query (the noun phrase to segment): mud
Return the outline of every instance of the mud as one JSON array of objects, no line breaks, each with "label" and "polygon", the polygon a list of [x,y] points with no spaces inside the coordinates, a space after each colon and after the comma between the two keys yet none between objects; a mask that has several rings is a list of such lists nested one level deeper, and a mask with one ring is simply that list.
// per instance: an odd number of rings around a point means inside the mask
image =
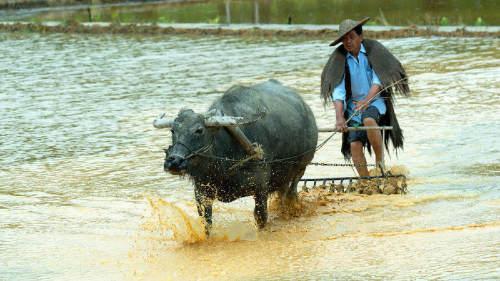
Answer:
[{"label": "mud", "polygon": [[[299,29],[264,29],[256,27],[252,28],[231,29],[219,27],[217,28],[205,28],[199,27],[187,28],[167,26],[159,26],[155,24],[122,24],[118,23],[104,24],[84,24],[74,21],[69,21],[62,24],[26,23],[6,23],[0,24],[0,31],[7,32],[28,32],[51,33],[115,34],[167,35],[218,36],[239,36],[243,37],[284,38],[305,39],[309,38],[320,39],[329,39],[337,37],[337,30],[333,29],[319,29],[315,30]],[[500,31],[470,31],[465,28],[459,28],[453,31],[440,31],[436,28],[430,27],[424,27],[410,26],[406,28],[378,31],[368,30],[364,31],[365,36],[374,39],[441,36],[446,37],[489,37],[500,38]]]},{"label": "mud", "polygon": [[[383,206],[385,201],[393,202],[394,198],[382,199],[387,195],[402,194],[401,179],[385,179],[381,180],[371,180],[363,181],[353,185],[351,193],[338,192],[336,185],[321,185],[317,187],[299,192],[297,200],[285,201],[280,198],[277,193],[271,194],[268,204],[269,218],[268,223],[275,226],[266,229],[271,232],[276,231],[277,224],[272,222],[277,220],[283,223],[290,222],[295,222],[297,218],[311,218],[338,213],[356,213]],[[216,223],[209,237],[205,236],[203,220],[192,211],[196,208],[190,203],[173,203],[160,198],[147,197],[151,211],[150,216],[146,217],[141,228],[157,239],[184,244],[192,244],[205,242],[255,240],[258,232],[253,219],[243,222],[233,218],[225,219]],[[224,204],[215,206],[218,212],[235,214],[236,210],[219,210],[222,209],[231,208]],[[252,212],[254,206],[251,206],[241,214]],[[371,175],[378,175],[379,171],[374,169],[370,171]],[[388,171],[401,172],[403,168],[394,168]],[[393,204],[401,207],[411,206],[411,204]],[[371,199],[369,195],[383,196]]]},{"label": "mud", "polygon": [[[371,169],[369,172],[370,176],[375,177],[382,177],[382,178],[363,179],[351,182],[347,185],[338,184],[320,185],[318,187],[314,186],[313,188],[317,188],[327,190],[333,193],[354,193],[370,195],[377,194],[383,194],[387,195],[396,194],[405,194],[408,192],[407,187],[407,177],[409,174],[408,170],[403,166],[395,166],[390,168],[383,174],[381,173],[380,169]],[[311,190],[305,185],[302,190],[307,191]],[[401,175],[403,177],[390,177],[394,175],[397,176]],[[383,179],[384,175],[388,176]]]},{"label": "mud", "polygon": [[[277,219],[281,221],[292,221],[299,218],[315,217],[321,215],[327,215],[339,212],[360,212],[372,207],[363,207],[371,194],[382,196],[406,193],[406,180],[399,178],[388,178],[384,179],[365,180],[358,182],[348,188],[350,193],[338,192],[346,188],[340,185],[321,185],[311,189],[305,189],[299,192],[296,200],[282,200],[277,193],[271,194],[268,200],[269,222]],[[192,203],[180,205],[160,198],[146,197],[151,209],[151,215],[143,222],[142,229],[157,237],[183,244],[190,244],[211,241],[230,241],[251,240],[255,238],[256,229],[253,220],[244,224],[233,221],[229,224],[231,229],[216,227],[208,238],[205,234],[203,220],[191,211],[195,209]],[[394,166],[387,170],[387,174],[397,174],[408,175],[407,169],[402,166]],[[379,169],[373,169],[369,171],[371,176],[377,176],[381,174]],[[234,213],[235,209],[229,210],[218,210],[214,212]],[[369,206],[379,206],[371,202]],[[224,205],[216,208],[229,208]],[[254,207],[250,207],[247,211],[251,212]],[[381,200],[380,196],[372,200]]]},{"label": "mud", "polygon": [[[353,185],[350,192],[356,192],[360,194],[372,195],[373,194],[383,194],[387,195],[396,194],[407,194],[407,187],[406,178],[388,178],[380,179],[376,178],[378,179],[362,180]],[[408,171],[403,167],[393,167],[386,172],[387,175],[403,175],[408,176]],[[369,171],[370,176],[382,176],[381,170],[377,168]]]}]

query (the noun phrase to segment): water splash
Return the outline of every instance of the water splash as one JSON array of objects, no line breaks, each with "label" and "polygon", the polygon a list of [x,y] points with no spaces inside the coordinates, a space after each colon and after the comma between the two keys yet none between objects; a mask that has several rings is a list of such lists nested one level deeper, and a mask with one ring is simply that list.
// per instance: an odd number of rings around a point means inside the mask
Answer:
[{"label": "water splash", "polygon": [[[207,242],[220,242],[251,241],[257,239],[257,229],[253,223],[249,224],[241,221],[235,220],[228,221],[221,218],[215,222],[210,232],[210,236],[206,236],[204,220],[196,214],[191,214],[182,207],[180,203],[173,203],[160,198],[154,198],[148,197],[147,199],[151,208],[151,214],[143,224],[143,229],[157,235],[160,240],[173,241],[182,244],[193,244]],[[214,209],[214,213],[218,211],[222,213],[223,216],[228,213],[217,206]]]},{"label": "water splash", "polygon": [[147,198],[148,201],[151,208],[151,217],[143,225],[144,229],[153,232],[164,235],[164,239],[170,239],[182,243],[190,244],[205,241],[207,240],[204,224],[199,216],[196,218],[188,214],[182,209],[173,203],[164,200],[160,198]]}]

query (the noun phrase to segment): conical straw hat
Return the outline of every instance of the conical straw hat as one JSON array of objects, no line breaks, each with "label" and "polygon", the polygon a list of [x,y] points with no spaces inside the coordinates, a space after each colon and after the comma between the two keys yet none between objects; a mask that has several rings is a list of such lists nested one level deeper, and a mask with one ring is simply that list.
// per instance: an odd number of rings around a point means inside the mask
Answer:
[{"label": "conical straw hat", "polygon": [[356,21],[351,19],[347,19],[341,22],[339,26],[338,36],[336,40],[331,43],[330,46],[334,46],[341,42],[343,37],[348,33],[357,27],[366,23],[371,18],[367,17],[359,21]]}]

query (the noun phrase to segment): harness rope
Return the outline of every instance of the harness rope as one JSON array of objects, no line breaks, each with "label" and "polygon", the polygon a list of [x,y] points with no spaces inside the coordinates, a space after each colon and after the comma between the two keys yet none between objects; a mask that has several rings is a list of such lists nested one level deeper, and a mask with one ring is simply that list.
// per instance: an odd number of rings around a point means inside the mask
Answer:
[{"label": "harness rope", "polygon": [[[256,154],[254,154],[242,159],[234,159],[225,157],[221,157],[213,155],[207,155],[202,153],[204,152],[213,146],[214,140],[212,138],[212,142],[208,145],[194,151],[181,142],[175,142],[181,144],[191,152],[186,159],[196,156],[204,157],[204,158],[220,160],[230,162],[237,162],[229,168],[231,170],[240,166],[249,161],[256,158]],[[262,165],[275,163],[279,162],[292,164],[299,163],[299,161],[288,161],[302,156],[313,151],[318,151],[339,132],[335,131],[329,136],[320,144],[314,148],[297,155],[289,157],[271,160],[270,161],[264,160],[256,161],[255,165],[256,164]],[[348,166],[352,167],[359,166],[376,166],[371,164],[365,164],[358,165],[352,164],[341,164],[319,163],[310,163],[310,165],[323,166],[340,166],[344,167]],[[401,82],[408,79],[406,77],[401,79],[394,82],[378,91],[375,95],[368,100],[367,104],[384,91]],[[346,124],[355,116],[361,112],[361,108],[354,111],[345,122]],[[166,153],[169,150],[165,150]]]}]

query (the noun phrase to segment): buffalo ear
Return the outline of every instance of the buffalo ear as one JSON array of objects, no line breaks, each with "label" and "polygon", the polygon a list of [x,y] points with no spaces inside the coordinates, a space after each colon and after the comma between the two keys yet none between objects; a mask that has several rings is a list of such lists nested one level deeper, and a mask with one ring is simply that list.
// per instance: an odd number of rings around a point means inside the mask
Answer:
[{"label": "buffalo ear", "polygon": [[178,115],[180,116],[186,114],[193,114],[195,113],[193,109],[182,107],[184,108],[181,108]]},{"label": "buffalo ear", "polygon": [[214,108],[202,114],[205,119],[215,116],[222,116],[224,115],[222,111],[219,109]]}]

